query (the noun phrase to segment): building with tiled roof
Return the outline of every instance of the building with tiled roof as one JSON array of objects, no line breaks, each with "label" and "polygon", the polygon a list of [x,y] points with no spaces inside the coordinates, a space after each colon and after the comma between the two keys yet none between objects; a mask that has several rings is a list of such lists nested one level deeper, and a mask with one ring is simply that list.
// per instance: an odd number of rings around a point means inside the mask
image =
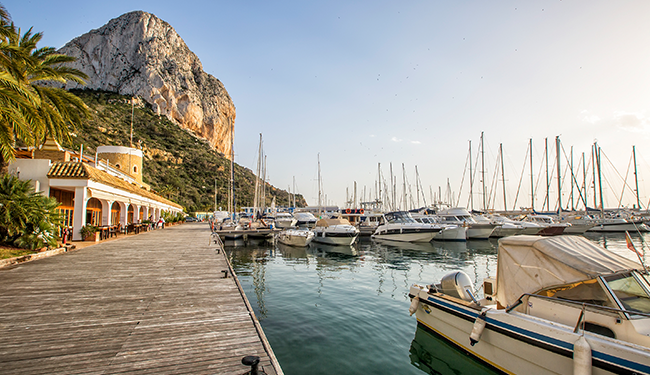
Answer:
[{"label": "building with tiled roof", "polygon": [[94,160],[62,149],[59,144],[49,139],[42,148],[29,153],[22,152],[18,158],[9,165],[9,172],[24,180],[31,180],[35,190],[47,196],[56,198],[60,203],[59,209],[63,216],[65,226],[72,229],[73,240],[81,240],[80,228],[86,225],[103,226],[125,226],[145,220],[158,221],[163,212],[177,213],[184,211],[181,206],[151,191],[148,185],[142,182],[142,151],[134,148],[117,146],[99,146]]}]

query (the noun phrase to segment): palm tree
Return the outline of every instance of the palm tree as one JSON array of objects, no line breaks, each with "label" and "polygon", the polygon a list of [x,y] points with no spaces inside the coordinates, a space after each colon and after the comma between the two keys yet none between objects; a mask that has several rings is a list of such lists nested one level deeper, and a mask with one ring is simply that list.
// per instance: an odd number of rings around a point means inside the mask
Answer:
[{"label": "palm tree", "polygon": [[0,160],[0,169],[6,170],[5,160],[12,160],[14,156],[13,148],[16,137],[33,144],[32,129],[36,121],[37,113],[36,109],[40,104],[39,98],[29,85],[16,79],[20,68],[18,62],[23,61],[26,57],[20,49],[7,42],[12,35],[14,29],[6,9],[0,5]]},{"label": "palm tree", "polygon": [[51,137],[60,142],[68,140],[69,134],[78,122],[89,113],[87,106],[76,96],[61,88],[48,84],[55,83],[62,85],[69,81],[83,84],[87,76],[81,71],[69,67],[64,64],[72,61],[76,58],[57,53],[53,47],[36,48],[43,36],[42,32],[33,34],[31,28],[21,36],[21,31],[12,23],[6,10],[0,5],[0,108],[0,159],[0,171],[6,171],[6,162],[14,159],[13,148],[17,139],[27,145],[38,146],[45,142],[46,137]]}]

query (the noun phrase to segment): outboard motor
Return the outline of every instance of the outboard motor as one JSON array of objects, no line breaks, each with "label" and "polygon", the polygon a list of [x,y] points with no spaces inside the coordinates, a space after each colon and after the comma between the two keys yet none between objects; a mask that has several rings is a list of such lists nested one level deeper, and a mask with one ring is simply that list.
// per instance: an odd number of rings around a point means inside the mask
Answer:
[{"label": "outboard motor", "polygon": [[469,302],[476,301],[473,295],[473,285],[469,276],[465,273],[461,271],[455,271],[444,276],[441,280],[441,292],[443,293]]}]

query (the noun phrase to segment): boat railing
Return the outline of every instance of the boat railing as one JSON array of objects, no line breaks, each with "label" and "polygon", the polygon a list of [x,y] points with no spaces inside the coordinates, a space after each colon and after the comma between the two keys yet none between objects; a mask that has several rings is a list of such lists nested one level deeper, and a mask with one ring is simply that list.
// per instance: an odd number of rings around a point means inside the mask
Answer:
[{"label": "boat railing", "polygon": [[598,305],[554,297],[544,296],[535,294],[527,293],[523,293],[513,304],[506,308],[506,312],[510,312],[522,304],[525,297],[531,297],[543,299],[558,302],[566,303],[575,305],[580,306],[584,309],[588,307],[593,309],[606,311],[626,314],[633,315],[637,315],[645,317],[650,318],[650,313],[646,313],[632,310],[626,310],[618,308],[611,307]]}]

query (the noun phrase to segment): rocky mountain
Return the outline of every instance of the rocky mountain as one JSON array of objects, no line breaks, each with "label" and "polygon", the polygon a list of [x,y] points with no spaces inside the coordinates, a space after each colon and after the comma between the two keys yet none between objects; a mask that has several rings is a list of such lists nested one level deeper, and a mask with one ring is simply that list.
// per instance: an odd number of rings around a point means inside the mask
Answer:
[{"label": "rocky mountain", "polygon": [[[76,57],[77,61],[72,66],[86,73],[89,77],[85,88],[119,93],[125,95],[140,97],[150,104],[156,114],[164,116],[208,142],[214,149],[229,157],[231,152],[230,141],[236,115],[234,103],[223,85],[216,77],[204,72],[199,58],[188,47],[171,25],[152,14],[141,11],[134,11],[111,20],[107,24],[74,39],[61,48],[59,52]],[[65,88],[82,88],[72,83]]]}]

